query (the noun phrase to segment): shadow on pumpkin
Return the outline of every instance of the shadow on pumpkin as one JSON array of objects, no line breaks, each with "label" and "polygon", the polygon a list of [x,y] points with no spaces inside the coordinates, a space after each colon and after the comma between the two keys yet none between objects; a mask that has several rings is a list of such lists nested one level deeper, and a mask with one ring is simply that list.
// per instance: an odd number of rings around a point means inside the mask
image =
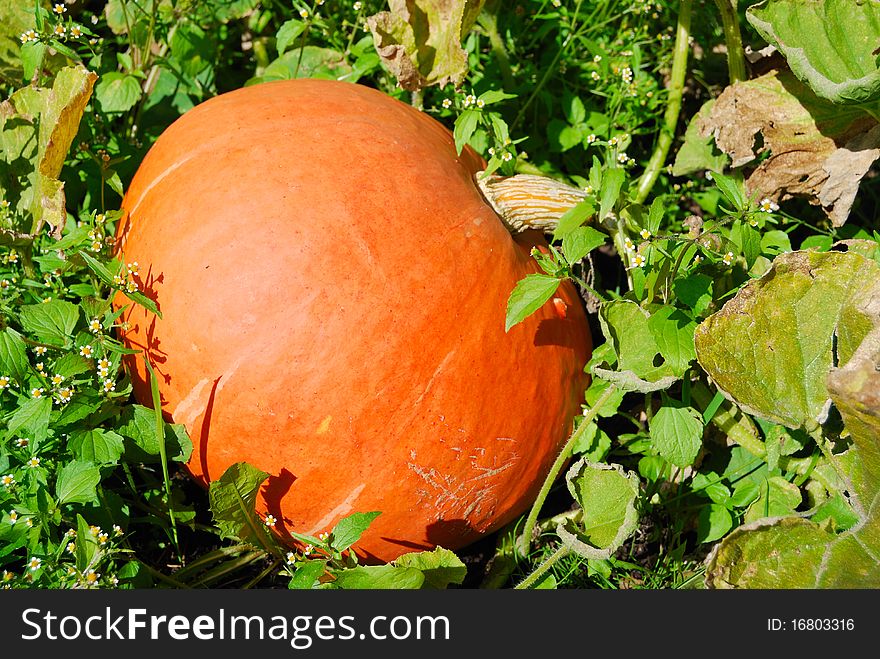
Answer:
[{"label": "shadow on pumpkin", "polygon": [[573,350],[577,350],[580,343],[578,337],[578,332],[574,331],[575,325],[575,321],[570,318],[544,318],[539,323],[534,338],[533,342],[535,346],[555,346],[567,348]]}]

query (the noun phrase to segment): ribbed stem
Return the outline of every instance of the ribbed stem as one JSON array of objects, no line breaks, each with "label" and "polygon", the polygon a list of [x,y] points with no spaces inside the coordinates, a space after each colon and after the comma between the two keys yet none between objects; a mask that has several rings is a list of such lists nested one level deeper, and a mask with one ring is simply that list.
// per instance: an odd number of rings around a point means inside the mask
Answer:
[{"label": "ribbed stem", "polygon": [[727,50],[727,56],[729,76],[729,84],[748,79],[739,20],[737,13],[737,0],[715,0],[717,6],[721,15]]},{"label": "ribbed stem", "polygon": [[663,124],[659,133],[653,154],[640,179],[634,199],[637,203],[643,203],[648,196],[665,163],[670,148],[672,144],[680,112],[688,59],[692,0],[681,0],[678,19],[672,66],[667,99],[667,105]]},{"label": "ribbed stem", "polygon": [[549,177],[527,174],[517,174],[509,177],[494,175],[483,177],[482,173],[478,173],[475,178],[478,186],[486,199],[508,228],[511,233],[518,233],[528,229],[535,229],[547,232],[555,230],[560,218],[569,210],[583,200],[588,195],[584,191]]}]

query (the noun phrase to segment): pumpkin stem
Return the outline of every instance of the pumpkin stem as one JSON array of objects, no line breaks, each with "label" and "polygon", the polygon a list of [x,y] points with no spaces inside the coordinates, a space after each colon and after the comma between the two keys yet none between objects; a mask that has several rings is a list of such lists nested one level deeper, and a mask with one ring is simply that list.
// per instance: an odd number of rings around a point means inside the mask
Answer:
[{"label": "pumpkin stem", "polygon": [[550,177],[527,174],[518,174],[511,176],[490,175],[485,177],[483,172],[478,172],[474,178],[484,197],[502,220],[513,235],[528,229],[535,229],[545,232],[554,231],[562,215],[580,202],[587,196],[586,192]]}]

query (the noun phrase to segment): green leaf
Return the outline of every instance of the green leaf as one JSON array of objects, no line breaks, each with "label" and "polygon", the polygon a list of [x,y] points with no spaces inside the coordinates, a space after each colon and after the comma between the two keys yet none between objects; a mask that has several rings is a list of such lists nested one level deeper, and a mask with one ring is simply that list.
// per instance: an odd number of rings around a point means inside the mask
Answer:
[{"label": "green leaf", "polygon": [[761,489],[759,484],[751,480],[742,480],[735,487],[730,499],[729,503],[736,508],[745,508],[760,496]]},{"label": "green leaf", "polygon": [[693,310],[695,314],[700,315],[708,309],[713,299],[712,288],[713,290],[713,279],[707,275],[696,273],[683,278],[676,280],[673,285],[673,292],[678,299]]},{"label": "green leaf", "polygon": [[481,116],[481,112],[477,110],[464,110],[455,121],[453,134],[457,152],[460,154],[465,145],[467,144],[477,127]]},{"label": "green leaf", "polygon": [[363,533],[367,529],[374,519],[380,515],[381,511],[374,511],[365,513],[355,513],[344,518],[338,522],[331,533],[330,546],[337,551],[341,552],[347,549],[357,542]]},{"label": "green leaf", "polygon": [[[851,320],[859,316],[870,320],[870,330],[854,350],[848,346],[839,366],[832,368],[826,379],[828,390],[841,416],[852,443],[848,451],[829,457],[835,463],[833,472],[843,479],[842,492],[834,496],[825,510],[819,509],[811,520],[788,516],[768,524],[763,520],[742,527],[725,538],[709,561],[706,582],[709,587],[786,588],[862,588],[880,585],[880,519],[875,506],[880,488],[880,395],[880,286],[858,299],[846,317]],[[793,485],[769,479],[777,484],[777,507],[794,508],[801,494]],[[815,523],[830,518],[837,519],[844,532],[834,535]],[[755,513],[767,512],[773,504],[772,496]]]},{"label": "green leaf", "polygon": [[93,562],[100,549],[97,539],[91,532],[91,526],[80,514],[76,514],[77,522],[75,548],[75,557],[77,569],[83,572],[90,566],[94,564]]},{"label": "green leaf", "polygon": [[589,219],[595,212],[595,203],[590,199],[585,199],[562,214],[554,231],[553,236],[554,240],[563,239]]},{"label": "green leaf", "polygon": [[389,11],[377,13],[366,20],[372,34],[376,50],[384,63],[396,77],[401,87],[409,91],[415,91],[431,85],[445,86],[450,83],[459,89],[468,71],[468,56],[460,44],[481,11],[483,0],[388,0]]},{"label": "green leaf", "polygon": [[880,289],[880,265],[851,253],[803,251],[777,256],[768,275],[746,284],[720,311],[706,319],[696,330],[695,338],[698,360],[720,389],[749,413],[790,428],[814,429],[826,416],[830,397],[824,380],[834,363],[845,363],[870,326],[864,313],[856,311],[857,300],[870,299],[872,292]]},{"label": "green leaf", "polygon": [[42,341],[59,347],[69,345],[73,331],[79,319],[79,307],[73,304],[62,300],[53,299],[48,302],[31,305],[25,305],[20,308],[20,320],[24,329]]},{"label": "green leaf", "polygon": [[277,80],[282,80],[302,78],[309,78],[343,80],[349,79],[353,74],[353,69],[346,59],[344,54],[334,49],[308,45],[303,47],[288,51],[269,64],[260,76],[249,80],[247,84]]},{"label": "green leaf", "polygon": [[[650,391],[666,388],[678,379],[669,364],[655,365],[654,361],[660,350],[650,326],[650,313],[635,303],[624,299],[603,304],[600,309],[599,318],[603,333],[613,348],[618,358],[617,370],[619,374],[614,381],[629,390]],[[607,379],[611,377],[607,371],[593,367],[593,372]]]},{"label": "green leaf", "polygon": [[779,517],[791,515],[802,502],[802,496],[798,487],[779,476],[775,476],[768,479],[760,491],[759,497],[749,507],[744,516],[744,522],[748,523],[767,517]]},{"label": "green leaf", "polygon": [[421,589],[427,578],[421,570],[411,567],[400,567],[390,564],[375,566],[360,566],[343,570],[337,573],[334,583],[340,589],[369,589],[373,590],[384,589],[391,590],[414,589]]},{"label": "green leaf", "polygon": [[640,490],[638,476],[633,472],[626,472],[618,465],[594,463],[581,459],[568,470],[566,477],[569,491],[583,511],[581,528],[574,529],[561,523],[557,528],[557,532],[565,545],[574,552],[587,558],[602,559],[610,557],[638,527],[638,513],[635,506]]},{"label": "green leaf", "polygon": [[7,328],[2,332],[0,332],[0,369],[2,369],[0,375],[4,375],[10,377],[19,382],[23,382],[26,376],[29,362],[26,353],[26,345],[20,335],[11,328]]},{"label": "green leaf", "polygon": [[288,585],[288,589],[312,589],[315,585],[318,579],[323,575],[326,570],[326,561],[318,560],[309,560],[298,563]]},{"label": "green leaf", "polygon": [[649,429],[652,443],[662,456],[678,467],[686,467],[692,465],[702,445],[703,426],[702,415],[691,407],[680,407],[664,406],[657,411],[651,420]]},{"label": "green leaf", "polygon": [[[119,433],[130,440],[126,448],[126,457],[128,461],[137,462],[155,462],[160,454],[160,449],[157,439],[156,423],[153,410],[137,404],[126,406],[119,418],[119,425],[114,429]],[[187,462],[192,451],[192,443],[185,430],[181,424],[165,424],[166,455],[170,460],[178,462]]]},{"label": "green leaf", "polygon": [[222,537],[239,539],[259,546],[264,544],[266,533],[255,511],[257,496],[262,485],[270,475],[242,461],[230,466],[219,479],[209,484],[209,499],[214,521]]},{"label": "green leaf", "polygon": [[716,172],[713,176],[714,182],[734,211],[745,211],[748,207],[748,199],[746,195],[741,177],[737,176],[727,176]]},{"label": "green leaf", "polygon": [[35,441],[40,441],[47,436],[52,405],[51,399],[45,395],[38,398],[31,398],[20,404],[9,419],[7,426],[9,436],[16,435],[27,437]]},{"label": "green leaf", "polygon": [[712,135],[703,135],[702,126],[709,116],[716,100],[712,99],[703,104],[700,110],[689,122],[684,137],[684,141],[675,158],[672,172],[673,176],[683,176],[701,171],[722,172],[730,161],[730,158],[716,147]]},{"label": "green leaf", "polygon": [[623,169],[619,168],[607,169],[603,174],[599,192],[600,204],[600,209],[598,217],[601,222],[613,208],[619,197],[621,189],[625,179],[625,173]]},{"label": "green leaf", "polygon": [[530,274],[518,283],[510,295],[508,301],[505,325],[506,333],[514,326],[536,311],[551,298],[558,288],[561,282],[559,278],[547,275],[537,274]]},{"label": "green leaf", "polygon": [[453,552],[441,546],[431,551],[416,552],[405,554],[395,559],[394,565],[398,567],[413,568],[418,569],[424,576],[425,580],[422,588],[445,589],[451,584],[461,584],[467,574],[467,567]]},{"label": "green leaf", "polygon": [[759,231],[752,227],[748,223],[741,221],[737,221],[732,224],[730,237],[732,242],[737,246],[744,257],[746,261],[746,268],[749,269],[753,266],[757,258],[761,253],[762,249],[761,242],[762,237]]},{"label": "green leaf", "polygon": [[276,35],[276,48],[279,55],[282,55],[291,46],[304,30],[305,25],[302,21],[295,19],[290,19],[281,25]]},{"label": "green leaf", "polygon": [[729,511],[722,505],[714,503],[701,508],[697,520],[697,541],[701,543],[708,543],[713,542],[721,538],[728,533],[733,526],[733,519]]},{"label": "green leaf", "polygon": [[504,100],[516,98],[516,94],[510,94],[500,90],[489,90],[479,95],[478,99],[483,101],[487,106]]},{"label": "green leaf", "polygon": [[92,367],[89,360],[76,353],[64,353],[55,363],[52,369],[54,374],[63,375],[66,379],[89,371]]},{"label": "green leaf", "polygon": [[605,234],[589,226],[580,226],[564,236],[562,243],[562,248],[564,257],[569,264],[574,264],[578,262],[593,250],[604,244],[607,237]]},{"label": "green leaf", "polygon": [[648,321],[648,326],[661,355],[677,377],[682,376],[696,357],[696,352],[694,344],[694,332],[696,328],[696,323],[680,310],[667,304],[653,311]]},{"label": "green leaf", "polygon": [[133,108],[140,100],[142,93],[141,84],[138,78],[132,75],[114,71],[103,75],[95,88],[95,96],[104,112],[111,113],[123,113]]},{"label": "green leaf", "polygon": [[100,465],[117,463],[124,450],[123,438],[115,432],[99,429],[79,430],[70,433],[68,447],[74,455],[77,460],[93,463]]},{"label": "green leaf", "polygon": [[55,490],[57,498],[60,504],[73,503],[86,503],[97,502],[98,498],[96,489],[100,481],[100,469],[89,462],[74,461],[67,464],[58,471]]},{"label": "green leaf", "polygon": [[747,9],[746,17],[756,30],[782,53],[793,72],[819,96],[835,103],[864,104],[880,98],[880,68],[878,64],[876,47],[880,41],[880,4],[874,0],[860,1],[842,0],[766,0]]}]

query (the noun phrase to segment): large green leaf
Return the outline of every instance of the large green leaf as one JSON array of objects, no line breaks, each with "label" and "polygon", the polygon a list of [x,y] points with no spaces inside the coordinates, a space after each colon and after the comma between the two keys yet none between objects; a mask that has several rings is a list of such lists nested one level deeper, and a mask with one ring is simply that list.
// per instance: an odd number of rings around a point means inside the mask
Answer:
[{"label": "large green leaf", "polygon": [[856,311],[855,304],[880,286],[880,265],[852,253],[801,251],[779,255],[765,277],[750,282],[718,312],[705,320],[695,331],[695,341],[698,360],[720,389],[749,413],[791,428],[815,429],[826,416],[830,399],[824,380],[834,364],[844,363],[867,334],[870,324],[865,315]]},{"label": "large green leaf", "polygon": [[[31,161],[32,170],[19,173],[28,177],[31,185],[22,192],[18,209],[30,211],[34,219],[34,228],[38,231],[43,222],[47,222],[58,231],[64,225],[66,218],[63,184],[58,180],[68,149],[77,132],[82,115],[89,100],[97,75],[80,66],[62,68],[55,77],[52,88],[44,89],[29,86],[16,91],[9,99],[0,104],[0,144],[3,158],[12,166],[14,161],[23,158]],[[8,183],[0,179],[0,194]],[[21,168],[17,161],[13,167]]]},{"label": "large green leaf", "polygon": [[880,71],[875,50],[880,42],[880,0],[766,0],[747,9],[746,17],[755,29],[784,55],[793,72],[819,96],[835,103],[866,103],[880,98]]},{"label": "large green leaf", "polygon": [[582,458],[570,468],[566,476],[569,491],[582,510],[582,523],[578,529],[569,523],[558,524],[557,531],[564,545],[577,554],[592,559],[605,559],[612,555],[638,527],[638,512],[635,506],[640,488],[638,477],[635,473],[625,471],[618,465],[591,462]]},{"label": "large green leaf", "polygon": [[257,497],[262,484],[270,475],[246,463],[242,462],[231,465],[219,479],[210,483],[209,488],[210,507],[216,524],[222,537],[237,538],[258,546],[264,545],[268,535],[255,511]]},{"label": "large green leaf", "polygon": [[[726,537],[709,558],[706,582],[710,587],[781,588],[875,588],[880,586],[880,517],[877,512],[880,495],[880,266],[857,254],[800,252],[780,256],[767,276],[748,285],[697,333],[698,358],[713,378],[721,377],[737,400],[766,417],[776,416],[791,425],[803,424],[817,435],[831,400],[840,413],[851,445],[843,454],[827,454],[857,521],[844,532],[835,536],[827,518],[819,525],[813,520],[790,516],[764,518],[741,527]],[[728,364],[739,362],[745,369],[720,369],[722,355]],[[793,498],[781,508],[769,512],[784,515],[796,502]],[[791,386],[792,391],[766,380],[772,369],[778,382]],[[742,371],[732,378],[732,370]],[[750,339],[757,345],[745,346]],[[771,399],[774,391],[780,400]]]},{"label": "large green leaf", "polygon": [[443,86],[451,82],[457,87],[461,84],[468,70],[467,55],[460,43],[472,26],[485,0],[389,0],[389,11],[378,13],[368,18],[367,23],[372,33],[376,49],[382,60],[397,78],[402,88],[413,91],[432,85]]}]

